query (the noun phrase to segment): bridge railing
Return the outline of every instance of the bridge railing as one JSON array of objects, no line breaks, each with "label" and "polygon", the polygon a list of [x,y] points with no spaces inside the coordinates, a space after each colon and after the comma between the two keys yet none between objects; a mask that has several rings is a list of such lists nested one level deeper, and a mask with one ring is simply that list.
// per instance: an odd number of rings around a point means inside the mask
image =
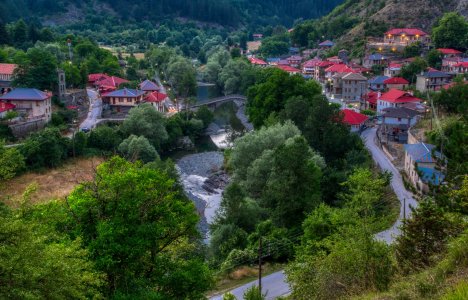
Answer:
[{"label": "bridge railing", "polygon": [[247,99],[245,96],[236,94],[232,94],[234,95],[229,95],[221,97],[210,99],[205,101],[199,102],[195,104],[190,106],[192,108],[201,107],[199,106],[208,105],[224,102],[236,100],[243,101],[245,102]]}]

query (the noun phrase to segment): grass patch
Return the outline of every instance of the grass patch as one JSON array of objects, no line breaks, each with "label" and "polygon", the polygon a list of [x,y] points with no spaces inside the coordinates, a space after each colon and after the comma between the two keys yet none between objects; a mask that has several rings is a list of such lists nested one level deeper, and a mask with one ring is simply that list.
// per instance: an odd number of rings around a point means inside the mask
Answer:
[{"label": "grass patch", "polygon": [[84,181],[92,180],[94,176],[94,169],[105,160],[99,157],[88,158],[70,159],[63,166],[53,169],[49,169],[42,172],[29,172],[7,181],[0,184],[0,201],[13,208],[18,208],[21,203],[22,195],[31,184],[36,185],[36,190],[31,196],[31,204],[44,203],[56,199],[62,199],[69,195],[75,186]]},{"label": "grass patch", "polygon": [[[242,266],[227,275],[218,278],[215,290],[209,292],[208,294],[210,297],[216,295],[221,294],[253,281],[258,279],[258,267]],[[265,263],[262,268],[262,277],[266,276],[284,269],[285,265],[283,264],[275,264]]]}]

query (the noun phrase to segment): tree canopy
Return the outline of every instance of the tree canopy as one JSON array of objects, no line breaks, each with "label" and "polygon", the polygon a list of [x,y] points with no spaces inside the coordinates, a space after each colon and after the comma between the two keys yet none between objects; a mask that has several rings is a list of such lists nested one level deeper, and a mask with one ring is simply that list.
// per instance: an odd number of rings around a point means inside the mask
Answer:
[{"label": "tree canopy", "polygon": [[194,206],[184,195],[174,179],[161,169],[145,167],[140,163],[130,163],[121,158],[115,157],[97,168],[95,181],[82,184],[76,188],[67,199],[73,216],[70,220],[96,264],[96,268],[106,274],[107,291],[108,295],[144,295],[169,299],[179,299],[184,298],[201,299],[205,290],[211,285],[211,274],[200,258],[194,254],[196,248],[193,242],[198,236],[196,226],[198,219]]}]

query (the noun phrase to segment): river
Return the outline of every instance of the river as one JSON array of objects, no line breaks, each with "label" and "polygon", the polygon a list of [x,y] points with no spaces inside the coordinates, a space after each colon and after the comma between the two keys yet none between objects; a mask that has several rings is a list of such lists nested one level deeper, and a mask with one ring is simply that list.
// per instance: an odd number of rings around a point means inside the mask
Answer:
[{"label": "river", "polygon": [[247,119],[243,113],[243,107],[239,106],[234,103],[225,103],[216,109],[214,113],[214,119],[212,123],[208,128],[206,132],[206,136],[196,142],[196,149],[192,152],[186,152],[175,154],[176,166],[180,175],[181,182],[187,195],[194,203],[201,218],[199,226],[200,231],[204,237],[206,243],[209,241],[209,226],[214,220],[221,203],[223,191],[229,180],[228,175],[223,171],[224,157],[222,150],[232,146],[231,140],[235,137],[242,135],[245,131],[251,129],[251,125],[246,122]]}]

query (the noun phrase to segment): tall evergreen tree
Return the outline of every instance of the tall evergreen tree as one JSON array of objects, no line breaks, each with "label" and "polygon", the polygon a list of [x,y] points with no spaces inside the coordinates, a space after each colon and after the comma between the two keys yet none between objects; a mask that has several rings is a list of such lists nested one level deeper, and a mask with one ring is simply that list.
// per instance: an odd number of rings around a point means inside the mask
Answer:
[{"label": "tall evergreen tree", "polygon": [[1,19],[0,21],[0,45],[6,45],[10,43],[10,38],[5,26],[5,25]]},{"label": "tall evergreen tree", "polygon": [[447,240],[452,236],[458,233],[459,229],[454,222],[450,220],[438,206],[430,199],[425,199],[420,205],[418,209],[413,210],[412,218],[406,221],[402,227],[402,234],[397,238],[396,249],[396,255],[399,266],[403,272],[410,272],[430,265],[433,261],[434,255],[442,252],[445,248]]}]

